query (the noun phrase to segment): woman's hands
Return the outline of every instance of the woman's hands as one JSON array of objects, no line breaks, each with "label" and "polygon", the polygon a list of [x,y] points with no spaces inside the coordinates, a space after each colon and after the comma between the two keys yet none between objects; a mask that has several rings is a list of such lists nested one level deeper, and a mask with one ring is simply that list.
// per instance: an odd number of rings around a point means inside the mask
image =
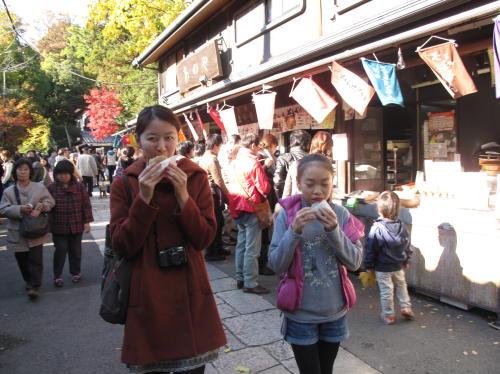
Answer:
[{"label": "woman's hands", "polygon": [[176,164],[172,162],[166,169],[167,174],[173,186],[174,186],[175,194],[177,201],[181,210],[183,209],[189,198],[189,194],[187,188],[187,176]]},{"label": "woman's hands", "polygon": [[21,214],[26,215],[30,215],[32,213],[33,209],[32,205],[31,204],[27,204],[25,205],[21,205],[20,212],[21,210]]},{"label": "woman's hands", "polygon": [[140,174],[138,178],[139,184],[139,196],[148,204],[150,203],[154,193],[154,189],[163,176],[163,171],[161,166],[158,162],[147,166]]},{"label": "woman's hands", "polygon": [[337,217],[335,213],[332,209],[327,208],[323,208],[315,209],[308,207],[303,208],[298,212],[292,225],[292,230],[299,235],[302,234],[303,227],[308,224],[314,221],[314,220],[318,220],[324,227],[326,231],[333,231],[337,227],[338,223]]}]

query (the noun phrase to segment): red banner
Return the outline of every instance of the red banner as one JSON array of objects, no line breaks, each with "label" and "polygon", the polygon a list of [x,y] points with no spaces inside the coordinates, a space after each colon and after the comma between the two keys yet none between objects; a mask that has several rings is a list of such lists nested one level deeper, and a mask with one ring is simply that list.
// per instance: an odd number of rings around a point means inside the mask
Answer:
[{"label": "red banner", "polygon": [[477,92],[477,88],[465,67],[454,44],[448,41],[447,43],[425,48],[418,51],[419,56],[423,59],[446,89],[454,99],[473,93]]},{"label": "red banner", "polygon": [[208,113],[210,116],[223,132],[226,132],[225,128],[220,116],[219,112],[214,107],[210,107],[208,110]]},{"label": "red banner", "polygon": [[197,119],[202,131],[204,138],[204,139],[208,139],[208,135],[203,122],[199,113],[198,110],[195,111]]}]

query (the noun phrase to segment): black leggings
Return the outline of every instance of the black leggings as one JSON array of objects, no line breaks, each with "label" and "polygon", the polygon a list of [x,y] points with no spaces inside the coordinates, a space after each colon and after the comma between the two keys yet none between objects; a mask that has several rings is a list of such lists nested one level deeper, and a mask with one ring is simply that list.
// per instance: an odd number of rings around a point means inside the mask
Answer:
[{"label": "black leggings", "polygon": [[311,345],[298,345],[292,344],[292,347],[294,354],[300,373],[301,374],[332,374],[334,362],[338,352],[340,343],[331,343],[323,341],[319,341],[318,343]]}]

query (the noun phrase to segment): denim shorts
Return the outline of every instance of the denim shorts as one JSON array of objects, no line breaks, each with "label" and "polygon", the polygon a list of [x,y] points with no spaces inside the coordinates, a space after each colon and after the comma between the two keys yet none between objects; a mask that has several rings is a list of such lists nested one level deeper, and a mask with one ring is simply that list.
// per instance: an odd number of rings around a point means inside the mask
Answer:
[{"label": "denim shorts", "polygon": [[337,320],[330,322],[317,324],[313,323],[303,323],[291,320],[291,319],[284,317],[282,330],[284,338],[289,344],[304,345],[311,345],[316,343],[320,340],[332,343],[336,343],[346,340],[349,336],[349,331],[346,316],[344,316]]}]

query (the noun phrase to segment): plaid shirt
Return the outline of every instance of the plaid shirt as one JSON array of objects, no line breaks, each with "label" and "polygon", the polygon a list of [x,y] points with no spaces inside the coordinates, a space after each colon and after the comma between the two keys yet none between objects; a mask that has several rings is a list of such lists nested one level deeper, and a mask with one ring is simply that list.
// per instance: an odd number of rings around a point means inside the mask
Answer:
[{"label": "plaid shirt", "polygon": [[84,224],[93,221],[92,209],[89,197],[85,187],[82,183],[73,180],[66,189],[61,183],[56,182],[47,187],[55,200],[56,204],[51,213],[51,232],[57,234],[76,234],[84,232]]}]

